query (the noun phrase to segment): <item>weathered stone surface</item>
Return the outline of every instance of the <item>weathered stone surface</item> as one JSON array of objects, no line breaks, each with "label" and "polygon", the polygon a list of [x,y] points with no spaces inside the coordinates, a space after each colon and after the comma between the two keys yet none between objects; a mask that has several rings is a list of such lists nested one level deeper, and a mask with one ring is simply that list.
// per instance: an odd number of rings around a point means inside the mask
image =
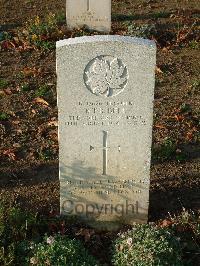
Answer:
[{"label": "weathered stone surface", "polygon": [[153,111],[154,78],[156,55],[156,47],[153,41],[128,37],[116,36],[95,36],[70,39],[57,42],[57,80],[59,125],[59,148],[61,208],[61,214],[78,214],[91,223],[100,227],[113,229],[121,223],[132,224],[136,222],[146,222],[148,217],[149,186]]},{"label": "weathered stone surface", "polygon": [[111,28],[111,0],[99,0],[101,1],[93,0],[67,0],[66,5],[66,12],[67,24],[69,28],[79,28],[85,26],[91,30],[96,30],[102,32],[109,32]]}]

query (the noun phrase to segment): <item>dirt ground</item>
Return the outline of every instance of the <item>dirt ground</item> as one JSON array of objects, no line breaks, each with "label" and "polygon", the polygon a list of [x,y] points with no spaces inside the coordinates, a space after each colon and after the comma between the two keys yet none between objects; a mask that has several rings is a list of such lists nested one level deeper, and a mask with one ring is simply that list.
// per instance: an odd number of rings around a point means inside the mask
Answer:
[{"label": "dirt ground", "polygon": [[[112,0],[113,11],[112,34],[126,34],[126,26],[132,23],[138,25],[147,24],[156,26],[156,32],[150,37],[157,42],[158,49],[157,58],[153,137],[151,176],[150,204],[149,221],[155,221],[165,217],[169,212],[173,214],[179,211],[184,207],[188,209],[199,210],[200,204],[200,164],[199,107],[200,99],[199,74],[200,64],[199,41],[199,18],[198,1],[152,1]],[[55,49],[46,50],[34,48],[30,49],[20,49],[16,45],[6,48],[2,45],[0,49],[0,79],[7,82],[0,90],[0,112],[8,115],[0,119],[0,198],[7,197],[11,201],[20,203],[27,208],[47,214],[51,209],[58,210],[59,204],[58,154],[55,58]],[[49,12],[64,15],[65,11],[65,1],[41,0],[24,0],[16,1],[0,0],[0,32],[8,32],[14,35],[18,32],[22,32],[28,20],[37,16],[44,18]],[[47,102],[40,105],[36,99],[36,91],[44,85],[48,87],[48,94],[39,97]],[[30,89],[24,90],[24,84],[28,84]]]}]

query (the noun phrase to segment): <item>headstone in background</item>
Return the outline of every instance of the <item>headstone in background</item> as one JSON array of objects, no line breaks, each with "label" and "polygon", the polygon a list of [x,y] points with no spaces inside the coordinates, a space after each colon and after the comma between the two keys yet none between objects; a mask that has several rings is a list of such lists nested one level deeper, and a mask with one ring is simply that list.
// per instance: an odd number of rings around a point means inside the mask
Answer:
[{"label": "headstone in background", "polygon": [[79,28],[85,26],[89,29],[98,31],[103,32],[109,32],[111,28],[111,0],[99,0],[101,1],[93,0],[67,0],[66,5],[66,13],[67,23],[68,27],[72,29],[75,28]]},{"label": "headstone in background", "polygon": [[143,223],[147,221],[148,216],[151,148],[153,115],[154,75],[156,56],[156,47],[153,41],[129,37],[115,36],[103,36],[83,37],[65,40],[57,42],[57,81],[59,124],[59,146],[61,213],[69,215],[73,214],[82,216],[90,223],[105,229],[113,229],[121,223],[132,224],[136,222]]}]

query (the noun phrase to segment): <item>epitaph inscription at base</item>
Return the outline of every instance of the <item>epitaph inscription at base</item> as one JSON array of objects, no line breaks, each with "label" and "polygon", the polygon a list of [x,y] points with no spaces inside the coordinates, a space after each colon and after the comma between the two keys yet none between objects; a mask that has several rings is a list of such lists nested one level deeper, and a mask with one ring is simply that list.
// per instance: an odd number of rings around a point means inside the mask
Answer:
[{"label": "epitaph inscription at base", "polygon": [[59,147],[60,195],[61,213],[65,215],[78,215],[90,223],[100,228],[114,229],[121,224],[145,223],[148,217],[151,147],[153,115],[154,78],[156,54],[156,47],[153,41],[128,37],[114,36],[92,36],[65,40],[57,42],[57,82],[59,125]]}]

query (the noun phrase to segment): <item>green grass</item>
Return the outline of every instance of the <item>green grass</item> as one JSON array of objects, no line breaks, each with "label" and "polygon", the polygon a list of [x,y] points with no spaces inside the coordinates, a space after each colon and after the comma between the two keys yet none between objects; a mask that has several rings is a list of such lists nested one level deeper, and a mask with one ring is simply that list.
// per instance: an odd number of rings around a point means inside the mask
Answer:
[{"label": "green grass", "polygon": [[30,91],[30,87],[29,84],[25,83],[21,85],[21,91],[24,92]]},{"label": "green grass", "polygon": [[179,162],[182,162],[187,159],[187,154],[183,151],[178,149],[176,144],[174,140],[170,138],[166,138],[161,145],[152,148],[152,158],[155,160],[161,161],[161,162],[169,160],[175,160]]},{"label": "green grass", "polygon": [[189,47],[193,49],[197,49],[196,50],[200,48],[200,42],[195,40],[193,40],[189,42]]},{"label": "green grass", "polygon": [[10,34],[7,32],[0,32],[0,41],[8,40],[12,38]]},{"label": "green grass", "polygon": [[197,79],[193,81],[191,86],[193,86],[191,87],[195,90],[200,89],[200,80],[198,79]]},{"label": "green grass", "polygon": [[35,92],[35,96],[38,97],[43,97],[48,95],[50,91],[48,86],[46,85],[42,85],[44,86],[40,86]]},{"label": "green grass", "polygon": [[144,24],[142,25],[138,25],[134,23],[128,22],[127,24],[127,22],[123,24],[127,27],[127,35],[135,37],[148,38],[150,38],[152,34],[154,34],[156,30],[155,27],[155,25]]},{"label": "green grass", "polygon": [[49,149],[44,149],[38,152],[38,156],[39,160],[45,161],[49,161],[49,160],[53,159],[53,154],[51,150]]},{"label": "green grass", "polygon": [[44,50],[50,50],[54,49],[56,44],[54,43],[56,42],[50,41],[45,41],[37,40],[39,41],[35,41],[35,45],[39,48],[43,49]]},{"label": "green grass", "polygon": [[181,114],[182,113],[190,112],[191,110],[191,106],[189,104],[185,103],[183,103],[180,107]]},{"label": "green grass", "polygon": [[170,17],[171,13],[172,12],[163,11],[159,11],[161,12],[154,13],[152,14],[152,18],[157,19],[162,18],[166,18]]},{"label": "green grass", "polygon": [[169,138],[165,139],[163,143],[159,146],[155,148],[153,148],[153,153],[152,151],[153,157],[154,159],[161,160],[161,161],[171,159],[174,155],[176,150],[176,146],[173,140]]},{"label": "green grass", "polygon": [[9,84],[7,80],[3,79],[0,79],[0,89],[5,89],[8,85]]},{"label": "green grass", "polygon": [[0,112],[0,121],[5,121],[9,119],[9,115],[8,114],[4,112]]},{"label": "green grass", "polygon": [[57,14],[56,15],[56,19],[57,23],[61,24],[65,23],[66,19],[66,17],[65,13],[59,13]]}]

